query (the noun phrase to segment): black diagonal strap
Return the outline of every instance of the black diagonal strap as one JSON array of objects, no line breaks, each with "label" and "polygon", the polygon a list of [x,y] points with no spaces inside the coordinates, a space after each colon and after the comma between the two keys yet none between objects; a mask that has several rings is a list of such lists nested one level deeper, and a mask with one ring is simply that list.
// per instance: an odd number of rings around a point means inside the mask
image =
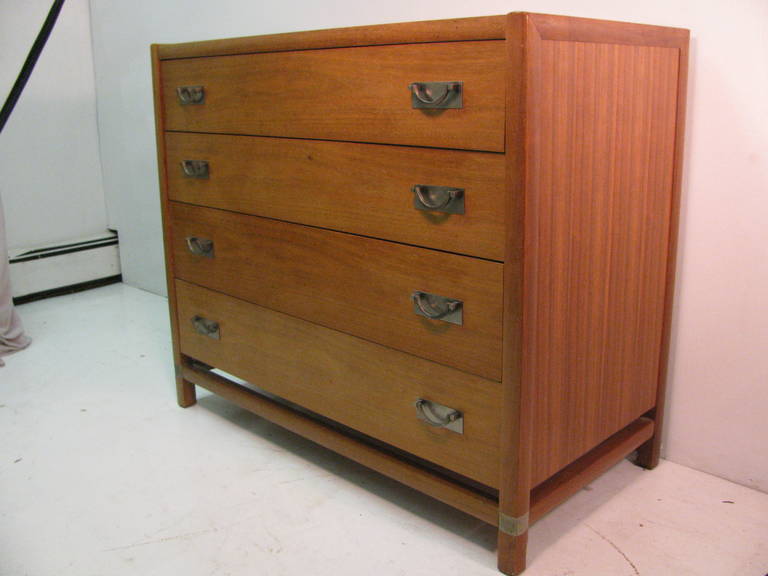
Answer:
[{"label": "black diagonal strap", "polygon": [[54,26],[60,11],[65,0],[55,0],[37,37],[9,94],[0,112],[0,133],[1,133],[17,102],[28,80],[43,49]]}]

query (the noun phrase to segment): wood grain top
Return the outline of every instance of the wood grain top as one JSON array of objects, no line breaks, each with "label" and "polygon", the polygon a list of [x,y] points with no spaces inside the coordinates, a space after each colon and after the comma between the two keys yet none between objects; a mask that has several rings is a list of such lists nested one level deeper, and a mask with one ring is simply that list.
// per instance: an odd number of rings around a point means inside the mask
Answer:
[{"label": "wood grain top", "polygon": [[690,33],[687,29],[640,24],[585,18],[576,18],[563,16],[540,14],[527,14],[528,23],[534,27],[542,40],[573,42],[652,46],[680,48],[687,45]]},{"label": "wood grain top", "polygon": [[408,43],[424,43],[475,40],[505,39],[505,19],[502,15],[468,18],[402,23],[295,32],[174,44],[160,44],[157,48],[160,59],[167,59],[263,52],[269,52]]},{"label": "wood grain top", "polygon": [[[184,58],[215,56],[262,52],[270,52],[409,43],[451,42],[473,40],[494,40],[505,39],[507,15],[477,17],[398,23],[285,33],[169,44],[155,44],[158,56],[162,60]],[[540,14],[520,13],[530,19],[544,38],[566,40],[578,37],[580,41],[592,41],[612,43],[669,46],[680,46],[686,42],[689,34],[687,30],[659,26]]]}]

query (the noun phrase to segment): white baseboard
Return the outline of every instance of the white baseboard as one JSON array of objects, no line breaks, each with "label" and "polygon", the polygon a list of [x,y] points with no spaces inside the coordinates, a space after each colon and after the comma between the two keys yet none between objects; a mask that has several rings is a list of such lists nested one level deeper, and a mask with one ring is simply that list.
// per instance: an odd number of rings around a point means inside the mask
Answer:
[{"label": "white baseboard", "polygon": [[120,275],[119,249],[117,235],[113,233],[39,247],[13,250],[9,255],[12,292],[14,298],[24,298],[32,295],[51,292],[82,284],[111,278]]}]

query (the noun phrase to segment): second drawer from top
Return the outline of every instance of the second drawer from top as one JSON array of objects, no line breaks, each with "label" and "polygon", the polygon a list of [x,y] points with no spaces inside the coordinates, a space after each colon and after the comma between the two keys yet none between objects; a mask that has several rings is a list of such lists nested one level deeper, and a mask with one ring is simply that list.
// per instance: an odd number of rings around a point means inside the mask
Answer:
[{"label": "second drawer from top", "polygon": [[504,257],[504,158],[502,154],[309,140],[168,132],[165,136],[167,153],[169,198],[174,200],[328,228],[501,261]]}]

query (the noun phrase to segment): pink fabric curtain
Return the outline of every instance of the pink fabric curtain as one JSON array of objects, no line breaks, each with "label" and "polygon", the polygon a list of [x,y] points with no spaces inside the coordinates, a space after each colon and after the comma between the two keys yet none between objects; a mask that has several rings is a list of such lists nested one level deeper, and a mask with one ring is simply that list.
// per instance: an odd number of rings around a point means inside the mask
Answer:
[{"label": "pink fabric curtain", "polygon": [[31,342],[30,338],[25,335],[20,317],[13,305],[12,298],[8,257],[5,230],[5,222],[1,198],[0,201],[0,366],[4,366],[3,356],[27,347]]}]

